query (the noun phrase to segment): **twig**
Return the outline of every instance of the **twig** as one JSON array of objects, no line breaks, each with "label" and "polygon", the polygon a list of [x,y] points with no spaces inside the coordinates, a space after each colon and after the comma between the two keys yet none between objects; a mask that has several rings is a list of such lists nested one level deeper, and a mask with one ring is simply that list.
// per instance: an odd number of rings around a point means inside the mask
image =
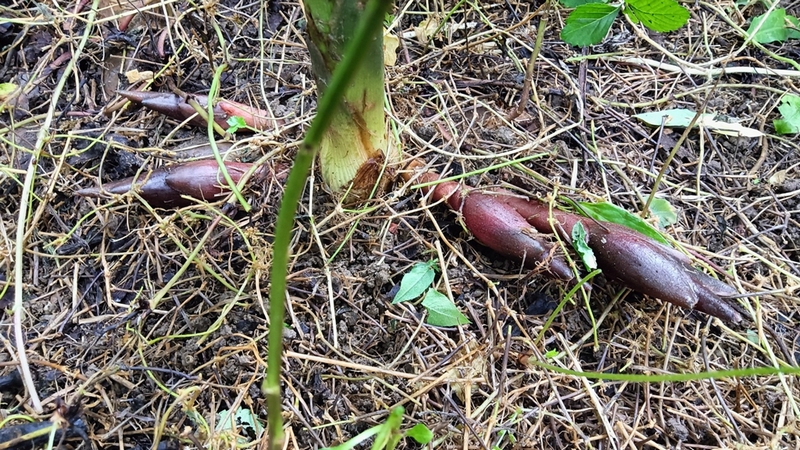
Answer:
[{"label": "twig", "polygon": [[[658,187],[674,157],[703,113],[706,109],[708,103],[711,98],[714,91],[713,87],[711,91],[706,97],[702,105],[698,110],[680,137],[675,144],[671,152],[663,163],[662,167],[657,176],[647,200],[643,208],[642,213],[645,218],[649,215],[649,208],[658,190]],[[714,84],[718,84],[719,80]]]},{"label": "twig", "polygon": [[[685,67],[647,58],[637,57],[610,56],[607,61],[646,66],[667,72],[676,73],[684,73],[688,75],[703,76],[708,78],[712,78],[725,75],[740,74],[787,77],[800,77],[800,71],[783,69],[764,68],[745,66],[740,66],[716,68],[690,67]],[[579,57],[573,59],[575,60],[592,59],[607,59],[600,55],[590,55],[586,57]]]},{"label": "twig", "polygon": [[542,17],[539,22],[535,44],[527,65],[525,78],[522,92],[520,96],[520,101],[516,108],[507,115],[506,120],[510,121],[516,119],[524,111],[527,104],[532,83],[533,75],[535,68],[535,62],[538,57],[544,37],[544,32],[546,29],[547,21],[547,17]]},{"label": "twig", "polygon": [[[745,441],[745,437],[740,429],[729,408],[713,377],[709,381],[719,402],[727,417],[728,421],[734,429],[738,437],[741,441]],[[700,345],[704,367],[707,372],[711,371],[708,355],[707,337],[708,333],[708,327],[707,327],[701,331],[701,345]]]}]

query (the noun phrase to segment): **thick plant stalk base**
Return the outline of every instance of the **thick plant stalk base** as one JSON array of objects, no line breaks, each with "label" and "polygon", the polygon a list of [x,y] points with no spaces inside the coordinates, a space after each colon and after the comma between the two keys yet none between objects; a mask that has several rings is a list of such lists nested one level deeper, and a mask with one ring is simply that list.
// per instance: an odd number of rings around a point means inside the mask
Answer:
[{"label": "thick plant stalk base", "polygon": [[[319,154],[320,168],[324,182],[334,192],[348,191],[348,202],[363,200],[384,182],[381,174],[387,172],[382,168],[393,165],[399,158],[399,152],[387,138],[384,108],[383,36],[379,34],[359,48],[363,55],[363,61],[353,76],[347,80],[344,95],[321,142]],[[334,71],[341,60],[348,43],[352,40],[356,25],[365,10],[366,0],[306,0],[303,4],[307,22],[308,46],[319,93],[324,95]]]}]

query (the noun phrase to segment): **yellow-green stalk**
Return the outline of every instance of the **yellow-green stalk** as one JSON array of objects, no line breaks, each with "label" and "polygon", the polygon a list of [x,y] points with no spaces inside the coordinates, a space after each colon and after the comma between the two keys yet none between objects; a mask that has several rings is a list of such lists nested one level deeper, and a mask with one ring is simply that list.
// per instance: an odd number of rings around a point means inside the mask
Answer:
[{"label": "yellow-green stalk", "polygon": [[[377,37],[363,46],[364,58],[357,72],[349,81],[344,96],[321,143],[319,164],[323,179],[329,188],[335,192],[345,191],[353,183],[351,191],[356,200],[365,197],[380,180],[381,169],[384,163],[390,163],[399,159],[398,151],[391,146],[387,138],[384,108],[384,73],[382,37]],[[353,34],[359,19],[362,15],[367,0],[307,0],[303,3],[307,21],[308,47],[319,93],[324,93],[332,74]]]}]

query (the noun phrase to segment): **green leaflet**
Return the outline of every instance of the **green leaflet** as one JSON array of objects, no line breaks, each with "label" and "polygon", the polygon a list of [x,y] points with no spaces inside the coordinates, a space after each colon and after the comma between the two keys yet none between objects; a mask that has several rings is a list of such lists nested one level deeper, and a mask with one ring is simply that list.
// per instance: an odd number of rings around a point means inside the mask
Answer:
[{"label": "green leaflet", "polygon": [[437,261],[433,260],[426,263],[416,263],[409,272],[404,275],[401,281],[400,288],[391,303],[396,304],[415,299],[424,293],[433,283],[435,276],[434,267]]},{"label": "green leaflet", "polygon": [[604,202],[593,203],[585,202],[578,202],[577,212],[599,221],[603,221],[615,223],[625,226],[653,239],[665,245],[670,245],[663,236],[640,217],[610,203]]},{"label": "green leaflet", "polygon": [[444,326],[442,327],[462,325],[471,323],[465,316],[461,313],[455,304],[446,296],[433,289],[429,289],[424,298],[422,304],[428,311],[427,323],[436,326]]},{"label": "green leaflet", "polygon": [[689,15],[689,11],[674,0],[628,0],[625,4],[625,8],[624,13],[628,15],[635,23],[641,23],[651,30],[659,32],[669,32],[674,31],[682,27],[688,21]]},{"label": "green leaflet", "polygon": [[606,2],[595,0],[560,0],[561,4],[568,8],[575,8],[585,4],[594,3],[604,3]]},{"label": "green leaflet", "polygon": [[433,438],[433,433],[428,427],[421,423],[418,423],[413,427],[406,432],[406,436],[412,438],[418,443],[422,445],[428,444]]},{"label": "green leaflet", "polygon": [[571,231],[572,245],[575,250],[581,258],[587,269],[591,271],[597,268],[597,261],[593,250],[589,246],[587,242],[587,233],[582,223],[578,220]]},{"label": "green leaflet", "polygon": [[677,215],[675,209],[667,200],[660,198],[654,198],[650,205],[649,209],[651,214],[658,219],[658,224],[661,229],[674,224],[677,222]]},{"label": "green leaflet", "polygon": [[[753,41],[761,44],[775,42],[783,42],[789,39],[800,39],[800,22],[796,17],[786,14],[785,8],[776,8],[767,14],[763,14],[754,18],[751,23],[746,33],[751,36]],[[792,24],[795,28],[791,28],[787,26],[787,21]]]},{"label": "green leaflet", "polygon": [[581,46],[593,45],[601,42],[608,32],[620,9],[619,7],[598,3],[592,3],[579,6],[568,16],[566,23],[561,33],[561,38],[566,42],[572,45]]}]

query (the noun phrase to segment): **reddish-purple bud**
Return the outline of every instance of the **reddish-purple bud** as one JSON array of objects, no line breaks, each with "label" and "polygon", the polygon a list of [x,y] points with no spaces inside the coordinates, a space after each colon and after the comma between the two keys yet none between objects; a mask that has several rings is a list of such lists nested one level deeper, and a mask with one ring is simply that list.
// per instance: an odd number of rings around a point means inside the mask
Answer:
[{"label": "reddish-purple bud", "polygon": [[[229,193],[229,188],[215,160],[204,160],[178,164],[172,166],[164,167],[126,179],[104,184],[102,187],[88,188],[77,191],[76,195],[91,197],[99,197],[104,193],[122,195],[134,190],[146,201],[154,207],[176,207],[183,206],[193,203],[192,199],[207,201],[216,201],[220,196]],[[253,164],[230,162],[225,162],[225,166],[234,182],[238,183],[246,172],[251,168]]]},{"label": "reddish-purple bud", "polygon": [[[567,280],[572,279],[574,275],[568,264],[543,237],[535,235],[539,233],[513,208],[505,203],[495,193],[484,193],[473,190],[462,196],[463,200],[460,210],[466,227],[479,242],[505,256],[524,262],[526,267],[533,268],[545,263],[548,270],[559,278]],[[450,207],[456,208],[449,200]]]},{"label": "reddish-purple bud", "polygon": [[[552,275],[565,280],[570,280],[575,276],[564,258],[556,252],[552,245],[537,233],[514,208],[504,203],[505,196],[501,193],[489,192],[485,193],[471,188],[465,187],[453,181],[447,181],[423,188],[425,193],[431,192],[432,201],[444,200],[451,209],[460,213],[466,228],[480,243],[507,257],[523,262],[526,268],[538,268],[544,263],[546,268]],[[438,173],[424,172],[415,180],[421,183],[429,183],[439,179]]]},{"label": "reddish-purple bud", "polygon": [[[195,126],[207,126],[206,122],[185,99],[175,94],[146,91],[133,91],[121,90],[119,94],[131,101],[168,116],[182,121],[192,117],[189,123]],[[245,105],[241,103],[223,99],[219,100],[213,109],[214,121],[224,129],[228,128],[227,120],[233,116],[241,117],[247,126],[256,130],[265,130],[271,128],[277,128],[283,121],[273,118],[267,111]],[[208,97],[204,95],[193,94],[189,97],[194,99],[203,110],[207,112]]]},{"label": "reddish-purple bud", "polygon": [[[127,91],[123,90],[117,92],[132,102],[140,104],[148,108],[165,115],[182,121],[192,117],[189,123],[195,126],[207,126],[206,122],[197,112],[193,106],[188,103],[185,99],[175,94],[146,91]],[[227,123],[228,115],[218,106],[214,108],[214,121],[225,129],[228,127]],[[193,95],[192,97],[204,111],[207,107],[208,97],[204,95]]]},{"label": "reddish-purple bud", "polygon": [[737,323],[742,320],[741,315],[723,298],[737,295],[737,290],[692,267],[685,256],[647,237],[621,225],[605,222],[601,225],[584,220],[590,237],[589,244],[597,257],[599,265],[604,272],[634,290],[686,308],[699,310],[729,322]]},{"label": "reddish-purple bud", "polygon": [[[727,321],[737,323],[743,318],[724,298],[738,294],[734,288],[692,267],[689,258],[677,251],[622,225],[606,222],[597,222],[587,218],[555,209],[551,212],[545,203],[516,196],[505,196],[505,202],[516,210],[533,226],[542,232],[557,231],[565,240],[571,240],[571,229],[580,221],[589,235],[588,245],[594,251],[599,266],[607,276],[616,279],[633,290],[686,308],[698,310]],[[551,214],[555,222],[551,225]]]}]

